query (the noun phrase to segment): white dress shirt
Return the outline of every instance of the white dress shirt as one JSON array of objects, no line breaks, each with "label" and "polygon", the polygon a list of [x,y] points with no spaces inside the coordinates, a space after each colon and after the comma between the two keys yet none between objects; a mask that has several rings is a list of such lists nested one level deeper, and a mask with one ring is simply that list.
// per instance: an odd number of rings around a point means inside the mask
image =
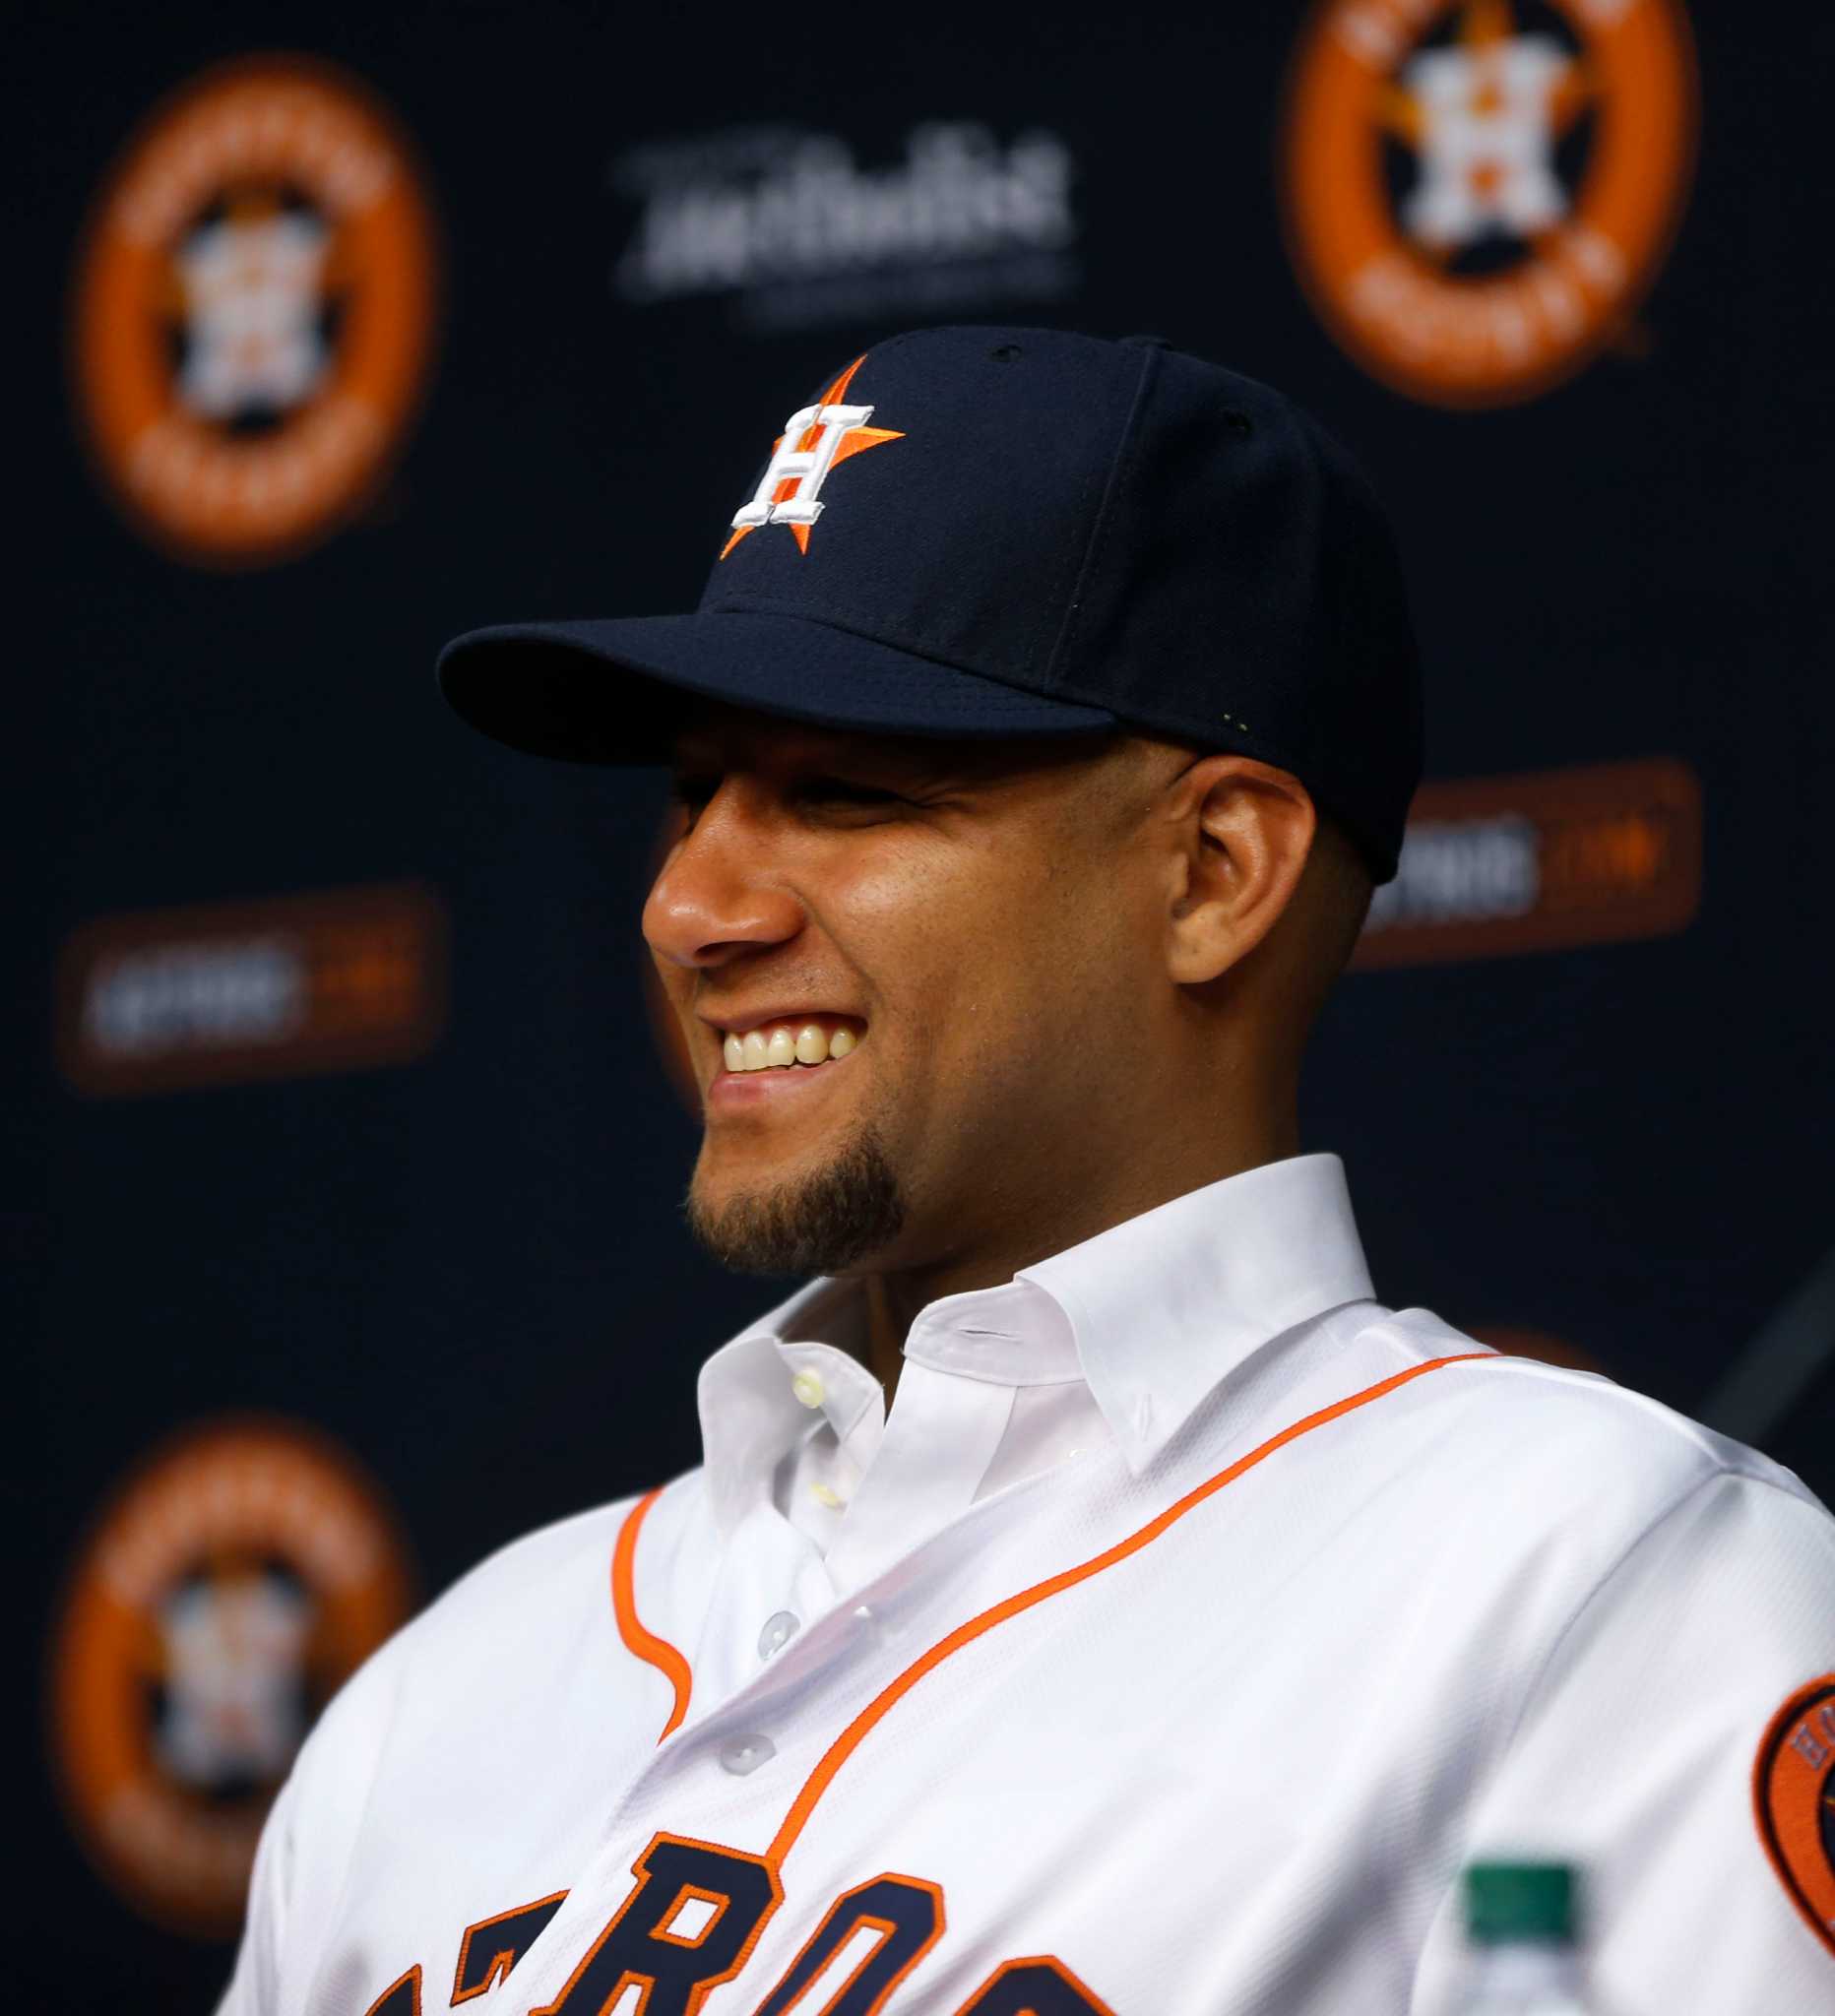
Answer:
[{"label": "white dress shirt", "polygon": [[1372,1291],[1338,1157],[1318,1154],[1267,1166],[1187,1194],[1023,1271],[1009,1284],[941,1298],[924,1307],[911,1326],[890,1417],[881,1383],[868,1369],[865,1293],[858,1284],[818,1279],[714,1354],[700,1370],[698,1401],[710,1504],[724,1537],[744,1534],[736,1558],[773,1561],[775,1575],[746,1607],[715,1604],[694,1664],[718,1691],[743,1677],[759,1657],[750,1625],[780,1619],[774,1638],[866,1584],[984,1496],[1086,1452],[1118,1448],[1136,1471],[1154,1456],[1234,1362],[1277,1335],[1303,1353],[1310,1335],[1332,1336],[1331,1312],[1371,1300]]},{"label": "white dress shirt", "polygon": [[[1817,1800],[1835,1791],[1835,1710],[1825,1745],[1813,1684],[1835,1667],[1835,1523],[1788,1472],[1604,1379],[1491,1354],[1426,1312],[1374,1302],[1335,1158],[1308,1156],[1255,1169],[1161,1207],[989,1290],[932,1303],[913,1326],[891,1414],[854,1355],[862,1314],[851,1291],[820,1283],[713,1355],[700,1382],[705,1463],[658,1490],[533,1534],[480,1566],[388,1644],[325,1711],[267,1824],[226,2016],[405,2016],[476,1998],[481,2010],[601,2016],[641,1995],[647,2016],[963,2016],[998,2008],[1134,2016],[1448,2016],[1459,2004],[1461,1867],[1523,1854],[1574,1862],[1585,1886],[1589,1989],[1614,2016],[1835,2011],[1835,1925]],[[1781,1862],[1754,1826],[1754,1770],[1767,1758],[1788,1830]]]}]

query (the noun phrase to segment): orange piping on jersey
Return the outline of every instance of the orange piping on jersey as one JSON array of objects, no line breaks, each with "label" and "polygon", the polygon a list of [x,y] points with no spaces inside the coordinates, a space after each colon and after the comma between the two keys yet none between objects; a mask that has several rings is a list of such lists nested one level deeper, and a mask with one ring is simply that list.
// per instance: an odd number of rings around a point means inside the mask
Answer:
[{"label": "orange piping on jersey", "polygon": [[620,1636],[633,1655],[658,1669],[670,1681],[674,1694],[672,1710],[658,1739],[659,1744],[680,1726],[688,1708],[692,1687],[692,1673],[688,1662],[675,1647],[647,1629],[638,1616],[634,1597],[634,1566],[638,1538],[645,1519],[661,1493],[661,1485],[640,1498],[622,1524],[615,1544],[611,1570],[613,1608]]},{"label": "orange piping on jersey", "polygon": [[791,1850],[832,1781],[869,1732],[923,1677],[959,1650],[998,1624],[1094,1576],[1142,1549],[1191,1510],[1288,1443],[1417,1379],[1449,1364],[1495,1356],[1487,1351],[1444,1356],[1411,1367],[1295,1422],[1182,1497],[1141,1529],[1097,1556],[998,1603],[964,1623],[926,1651],[882,1690],[836,1738],[804,1783],[764,1858],[775,1868]]}]

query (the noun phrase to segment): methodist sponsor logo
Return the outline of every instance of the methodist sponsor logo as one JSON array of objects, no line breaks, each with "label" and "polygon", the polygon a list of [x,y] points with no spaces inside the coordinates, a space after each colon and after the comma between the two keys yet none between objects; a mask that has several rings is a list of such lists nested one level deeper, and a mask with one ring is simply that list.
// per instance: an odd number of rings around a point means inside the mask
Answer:
[{"label": "methodist sponsor logo", "polygon": [[59,1052],[65,1074],[82,1092],[102,1096],[172,1090],[218,1082],[408,1061],[429,1047],[444,1018],[444,914],[432,892],[420,885],[394,885],[240,904],[114,916],[85,925],[65,945],[59,978]]},{"label": "methodist sponsor logo", "polygon": [[1490,406],[1528,399],[1568,376],[1623,330],[1666,256],[1690,182],[1697,114],[1692,40],[1678,0],[1326,0],[1316,7],[1294,63],[1283,132],[1281,173],[1290,249],[1303,284],[1333,337],[1368,371],[1414,399],[1445,406]]},{"label": "methodist sponsor logo", "polygon": [[1000,302],[1060,299],[1079,284],[1072,152],[1060,137],[1037,128],[1004,142],[981,123],[921,124],[905,136],[902,157],[885,165],[863,165],[839,135],[783,127],[749,128],[644,146],[613,162],[613,185],[639,208],[634,228],[613,272],[616,294],[637,307],[696,297],[725,297],[753,328],[797,328],[911,311],[934,315]]},{"label": "methodist sponsor logo", "polygon": [[1469,782],[1426,784],[1415,799],[1396,879],[1378,890],[1353,965],[1361,968],[1474,958],[1657,936],[1682,929],[1697,914],[1701,874],[1701,799],[1698,782],[1689,767],[1670,758],[1588,766]]},{"label": "methodist sponsor logo", "polygon": [[52,1754],[75,1831],[103,1873],[135,1907],[162,1923],[207,1937],[232,1933],[240,1919],[261,1823],[310,1726],[332,1692],[409,1614],[411,1578],[395,1519],[375,1488],[343,1452],[313,1430],[284,1420],[208,1422],[157,1453],[116,1491],[73,1565],[53,1645],[48,1701]]},{"label": "methodist sponsor logo", "polygon": [[110,172],[85,232],[76,277],[71,351],[76,403],[101,477],[140,530],[174,556],[199,564],[241,567],[284,559],[315,543],[362,504],[385,474],[421,397],[431,345],[435,264],[430,214],[405,137],[363,85],[315,61],[280,56],[241,60],[207,72],[153,112]]}]

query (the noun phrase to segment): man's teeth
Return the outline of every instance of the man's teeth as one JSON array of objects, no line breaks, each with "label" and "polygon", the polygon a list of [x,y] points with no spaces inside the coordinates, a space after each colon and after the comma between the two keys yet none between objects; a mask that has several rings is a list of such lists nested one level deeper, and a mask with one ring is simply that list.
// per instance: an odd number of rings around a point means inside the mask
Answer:
[{"label": "man's teeth", "polygon": [[794,1064],[811,1066],[847,1056],[858,1040],[845,1026],[829,1030],[813,1023],[799,1026],[786,1024],[727,1037],[723,1045],[725,1068],[733,1073],[788,1067]]}]

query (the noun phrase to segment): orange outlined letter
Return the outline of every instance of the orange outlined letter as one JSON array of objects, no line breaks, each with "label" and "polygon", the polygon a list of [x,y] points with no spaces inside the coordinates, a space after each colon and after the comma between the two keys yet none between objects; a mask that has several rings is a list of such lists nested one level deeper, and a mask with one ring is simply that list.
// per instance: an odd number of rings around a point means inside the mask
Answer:
[{"label": "orange outlined letter", "polygon": [[756,2016],[790,2016],[841,1951],[863,1928],[879,1936],[816,2016],[874,2016],[941,1935],[945,1924],[941,1890],[933,1883],[895,1874],[884,1874],[840,1896]]}]

